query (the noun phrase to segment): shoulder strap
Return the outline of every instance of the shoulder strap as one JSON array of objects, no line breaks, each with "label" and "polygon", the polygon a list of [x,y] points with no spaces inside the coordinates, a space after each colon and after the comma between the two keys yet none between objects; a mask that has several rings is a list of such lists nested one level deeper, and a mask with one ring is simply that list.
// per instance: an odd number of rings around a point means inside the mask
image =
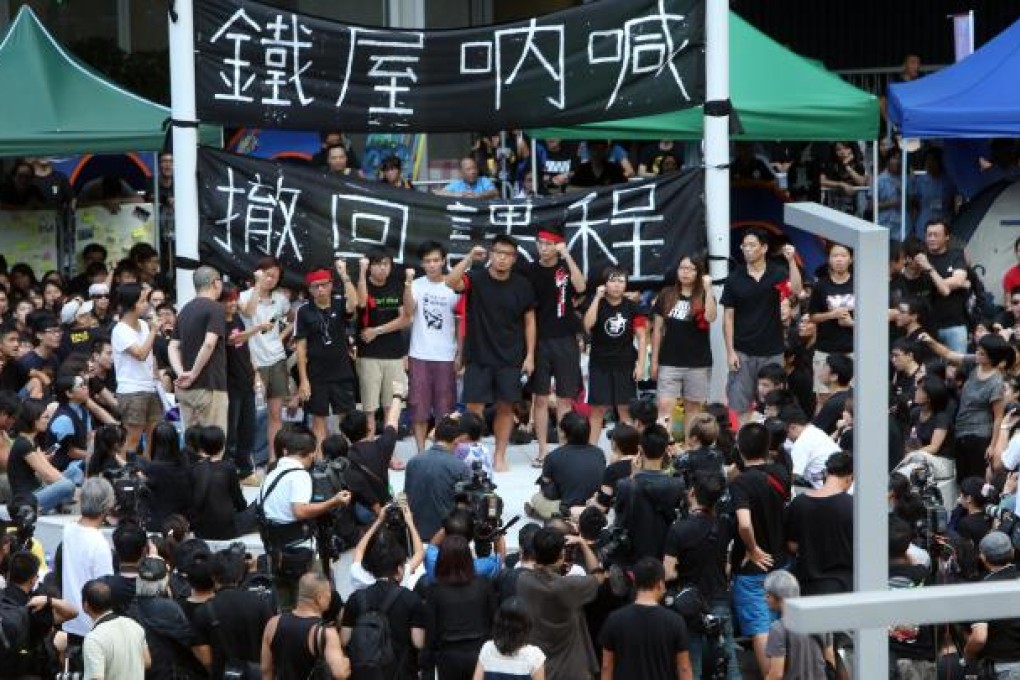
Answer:
[{"label": "shoulder strap", "polygon": [[373,480],[377,483],[383,485],[385,488],[386,484],[381,478],[368,468],[362,464],[348,457],[348,460],[361,471],[367,475]]},{"label": "shoulder strap", "polygon": [[284,476],[292,472],[296,472],[300,468],[290,468],[282,472],[272,481],[263,494],[260,495],[258,502],[259,507],[264,506],[264,502],[268,498]]},{"label": "shoulder strap", "polygon": [[401,586],[397,583],[394,588],[385,596],[378,607],[378,611],[384,615],[388,614],[388,612],[399,598],[401,594]]}]

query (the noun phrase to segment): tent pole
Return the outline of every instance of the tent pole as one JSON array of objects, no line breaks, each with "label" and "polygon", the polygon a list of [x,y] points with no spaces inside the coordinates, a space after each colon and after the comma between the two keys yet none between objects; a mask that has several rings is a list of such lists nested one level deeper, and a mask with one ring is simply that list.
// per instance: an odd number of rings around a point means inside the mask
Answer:
[{"label": "tent pole", "polygon": [[900,238],[901,242],[905,242],[907,231],[907,186],[908,172],[907,168],[908,162],[908,150],[902,145],[901,168],[901,217]]},{"label": "tent pole", "polygon": [[[729,113],[724,111],[723,115],[704,115],[704,153],[706,213],[709,269],[718,290],[728,273],[728,261],[730,253],[730,228]],[[706,102],[722,103],[729,101],[730,95],[729,3],[725,0],[708,0],[706,10]],[[722,332],[722,314],[712,329],[713,369],[714,383],[712,387],[713,399],[721,398],[728,367]]]},{"label": "tent pole", "polygon": [[[540,182],[538,171],[537,146],[537,140],[532,136],[530,140],[530,145],[532,185],[532,192],[537,195],[541,193],[540,188],[544,189],[544,181]],[[525,192],[527,192],[527,187],[524,186]]]},{"label": "tent pole", "polygon": [[[198,127],[174,125],[172,131],[174,166],[175,209],[174,214],[175,256],[199,260],[199,224],[197,172]],[[196,121],[195,72],[192,0],[176,0],[174,7],[177,17],[168,19],[171,86],[171,116],[173,120],[187,122]],[[192,271],[178,267],[176,271],[177,305],[183,305],[195,296]]]},{"label": "tent pole", "polygon": [[871,189],[872,193],[873,219],[873,223],[878,224],[879,220],[878,193],[879,153],[879,142],[877,138],[873,143],[872,162],[872,185]]}]

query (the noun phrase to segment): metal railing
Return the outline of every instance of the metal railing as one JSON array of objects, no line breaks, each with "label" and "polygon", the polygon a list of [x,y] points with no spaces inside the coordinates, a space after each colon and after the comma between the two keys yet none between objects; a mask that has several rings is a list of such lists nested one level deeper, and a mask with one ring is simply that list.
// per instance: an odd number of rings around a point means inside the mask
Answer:
[{"label": "metal railing", "polygon": [[[902,66],[883,67],[835,70],[835,72],[852,85],[878,96],[884,95],[889,81],[902,70]],[[946,65],[926,65],[921,68],[922,76],[942,69]]]}]

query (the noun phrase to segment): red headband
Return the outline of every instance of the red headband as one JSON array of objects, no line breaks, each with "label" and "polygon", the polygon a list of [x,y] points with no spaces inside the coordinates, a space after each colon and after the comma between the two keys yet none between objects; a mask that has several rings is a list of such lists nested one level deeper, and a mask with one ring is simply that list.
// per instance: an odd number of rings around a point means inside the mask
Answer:
[{"label": "red headband", "polygon": [[540,229],[537,234],[537,238],[554,243],[564,243],[565,239],[562,235],[548,230]]},{"label": "red headband", "polygon": [[309,272],[305,275],[305,281],[308,286],[316,283],[330,281],[332,277],[330,272],[325,269],[321,269]]}]

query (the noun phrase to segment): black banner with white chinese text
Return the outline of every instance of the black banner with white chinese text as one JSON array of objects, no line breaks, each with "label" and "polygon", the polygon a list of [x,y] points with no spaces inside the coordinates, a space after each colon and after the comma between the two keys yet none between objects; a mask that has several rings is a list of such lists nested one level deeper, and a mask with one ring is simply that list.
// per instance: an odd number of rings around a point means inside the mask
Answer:
[{"label": "black banner with white chinese text", "polygon": [[602,0],[525,21],[460,29],[425,31],[351,25],[295,13],[251,0],[195,0],[196,93],[199,118],[230,125],[309,130],[432,132],[494,130],[568,125],[660,113],[703,104],[704,96],[704,0]]},{"label": "black banner with white chinese text", "polygon": [[198,156],[201,261],[237,278],[249,279],[258,259],[269,253],[283,260],[286,280],[298,283],[306,271],[331,266],[335,255],[356,259],[375,246],[387,247],[397,263],[417,264],[415,253],[419,243],[434,239],[447,247],[451,264],[465,256],[475,244],[486,244],[495,234],[510,234],[521,244],[521,258],[533,260],[535,234],[539,226],[562,230],[573,257],[590,278],[600,276],[604,268],[614,263],[626,267],[635,283],[654,283],[673,270],[682,255],[705,253],[706,243],[701,170],[690,170],[657,179],[578,191],[549,197],[509,200],[480,200],[439,196],[414,190],[393,188],[384,183],[340,178],[310,166],[264,160],[201,147]]}]

